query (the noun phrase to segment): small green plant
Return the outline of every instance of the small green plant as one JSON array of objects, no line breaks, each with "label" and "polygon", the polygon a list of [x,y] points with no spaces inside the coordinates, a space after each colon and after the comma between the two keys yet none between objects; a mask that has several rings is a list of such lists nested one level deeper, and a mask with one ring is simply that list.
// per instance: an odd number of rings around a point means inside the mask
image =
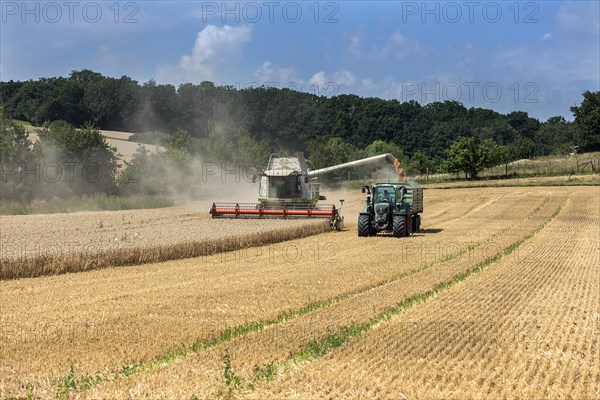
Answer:
[{"label": "small green plant", "polygon": [[33,400],[35,397],[35,392],[33,384],[29,383],[26,385],[27,393],[27,397],[26,395],[27,400]]},{"label": "small green plant", "polygon": [[228,351],[226,351],[224,357],[224,365],[223,374],[228,391],[228,397],[231,398],[235,392],[241,389],[243,385],[243,381],[241,377],[237,376],[234,372],[231,366],[231,359]]},{"label": "small green plant", "polygon": [[265,381],[270,381],[274,379],[277,374],[277,367],[273,362],[262,367],[255,364],[253,371],[254,375],[254,382]]},{"label": "small green plant", "polygon": [[62,399],[68,397],[68,392],[72,389],[76,389],[77,385],[75,373],[73,364],[70,365],[69,372],[59,381],[58,388],[58,393],[57,397]]}]

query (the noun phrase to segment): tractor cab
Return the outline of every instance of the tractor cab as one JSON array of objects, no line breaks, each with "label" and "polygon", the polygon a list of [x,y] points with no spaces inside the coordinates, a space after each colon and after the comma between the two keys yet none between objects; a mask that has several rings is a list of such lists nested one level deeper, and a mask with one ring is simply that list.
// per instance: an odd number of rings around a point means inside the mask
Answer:
[{"label": "tractor cab", "polygon": [[394,185],[373,185],[372,190],[372,200],[374,205],[381,203],[386,203],[390,205],[392,211],[401,209],[404,201],[406,190],[404,186]]},{"label": "tractor cab", "polygon": [[374,190],[373,197],[376,203],[386,202],[390,204],[396,204],[396,190],[392,187],[383,186],[381,187],[375,187]]}]

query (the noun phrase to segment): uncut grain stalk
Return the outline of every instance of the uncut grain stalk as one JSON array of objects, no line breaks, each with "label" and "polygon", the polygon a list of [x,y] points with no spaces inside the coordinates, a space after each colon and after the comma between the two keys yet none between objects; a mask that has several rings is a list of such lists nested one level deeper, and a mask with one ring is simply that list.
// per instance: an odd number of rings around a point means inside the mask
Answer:
[{"label": "uncut grain stalk", "polygon": [[87,271],[111,267],[127,266],[204,256],[256,246],[266,245],[309,236],[329,231],[329,222],[322,220],[298,227],[296,226],[240,236],[227,237],[214,240],[196,241],[164,245],[156,245],[149,247],[142,247],[102,250],[94,252],[80,252],[52,254],[44,254],[31,257],[7,258],[3,259],[0,271],[0,280],[16,279]]}]

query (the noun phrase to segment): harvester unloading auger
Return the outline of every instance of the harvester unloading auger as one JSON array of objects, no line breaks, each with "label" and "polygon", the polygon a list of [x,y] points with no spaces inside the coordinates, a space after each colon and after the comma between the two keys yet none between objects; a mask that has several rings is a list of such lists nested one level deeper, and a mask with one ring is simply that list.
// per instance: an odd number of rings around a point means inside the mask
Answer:
[{"label": "harvester unloading auger", "polygon": [[318,176],[348,168],[361,166],[385,160],[393,164],[400,180],[405,178],[397,160],[392,154],[388,153],[315,170],[309,171],[302,155],[283,157],[273,154],[270,157],[267,169],[260,175],[258,203],[214,203],[209,211],[213,218],[227,217],[242,218],[326,218],[330,219],[332,229],[341,230],[343,226],[343,217],[339,214],[345,200],[340,200],[341,204],[339,208],[332,204],[325,205],[316,203],[320,200],[326,200],[325,196],[320,195],[321,184],[316,181]]}]

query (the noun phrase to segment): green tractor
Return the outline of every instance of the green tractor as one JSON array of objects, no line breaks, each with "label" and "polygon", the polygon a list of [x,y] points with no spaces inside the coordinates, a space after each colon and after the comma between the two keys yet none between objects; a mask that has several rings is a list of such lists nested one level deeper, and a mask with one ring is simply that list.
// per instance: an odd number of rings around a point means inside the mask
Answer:
[{"label": "green tractor", "polygon": [[359,214],[358,223],[358,237],[376,236],[378,232],[390,232],[396,237],[403,237],[420,230],[421,218],[419,214],[423,212],[423,187],[413,182],[404,182],[400,183],[379,183],[361,188],[363,193],[367,193],[366,204],[363,212]]}]

